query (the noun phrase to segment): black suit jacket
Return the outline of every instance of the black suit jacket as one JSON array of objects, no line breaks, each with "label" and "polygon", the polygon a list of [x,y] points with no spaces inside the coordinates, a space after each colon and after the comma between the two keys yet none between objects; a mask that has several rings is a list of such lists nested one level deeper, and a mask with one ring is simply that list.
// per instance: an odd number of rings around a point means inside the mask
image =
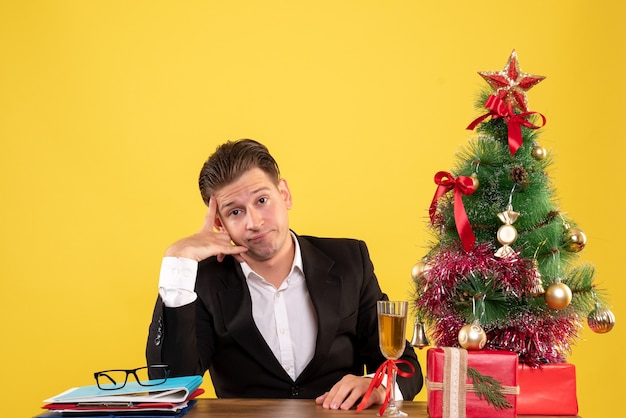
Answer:
[{"label": "black suit jacket", "polygon": [[[180,375],[203,374],[208,368],[217,397],[302,398],[314,398],[327,391],[346,374],[373,373],[385,359],[378,348],[376,301],[386,299],[379,286],[366,246],[363,241],[298,236],[308,290],[317,314],[318,330],[314,357],[294,382],[287,374],[273,354],[255,325],[252,314],[251,296],[239,263],[229,256],[221,263],[213,257],[199,263],[196,284],[197,299],[194,303],[176,308],[165,308],[159,296],[154,310],[147,343],[146,354],[148,364],[169,364],[173,376]],[[407,342],[403,358],[415,366],[415,375],[411,378],[398,377],[398,383],[405,399],[412,399],[422,387],[423,378],[415,352]]]}]

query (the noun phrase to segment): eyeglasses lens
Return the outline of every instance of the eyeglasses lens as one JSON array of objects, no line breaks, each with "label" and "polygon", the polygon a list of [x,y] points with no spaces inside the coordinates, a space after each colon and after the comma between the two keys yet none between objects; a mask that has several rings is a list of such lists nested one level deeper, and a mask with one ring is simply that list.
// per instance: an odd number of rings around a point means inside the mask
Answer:
[{"label": "eyeglasses lens", "polygon": [[120,370],[112,370],[98,373],[96,377],[98,386],[103,389],[118,389],[124,386],[126,382],[127,375],[126,371]]},{"label": "eyeglasses lens", "polygon": [[166,367],[154,366],[148,366],[150,367],[139,368],[135,373],[139,383],[144,386],[148,386],[161,384],[165,382],[168,376],[168,371]]}]

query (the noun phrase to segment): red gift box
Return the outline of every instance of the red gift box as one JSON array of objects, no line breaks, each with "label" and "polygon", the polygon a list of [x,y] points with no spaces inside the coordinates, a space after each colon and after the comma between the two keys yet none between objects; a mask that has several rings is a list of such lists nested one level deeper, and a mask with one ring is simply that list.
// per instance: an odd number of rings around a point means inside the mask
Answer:
[{"label": "red gift box", "polygon": [[567,363],[544,365],[540,368],[534,368],[524,365],[518,365],[518,383],[520,387],[520,393],[517,400],[517,414],[536,415],[578,415],[578,407],[576,389],[576,382],[575,365]]},{"label": "red gift box", "polygon": [[[509,351],[492,351],[488,350],[470,351],[454,348],[430,348],[427,353],[427,370],[426,381],[428,392],[427,407],[430,418],[450,418],[454,417],[463,418],[515,418],[517,413],[516,400],[518,391],[517,382],[518,358],[517,354]],[[480,374],[494,378],[503,386],[503,393],[511,408],[497,409],[484,399],[480,399],[475,391],[471,380],[466,375],[467,368],[476,369]]]}]

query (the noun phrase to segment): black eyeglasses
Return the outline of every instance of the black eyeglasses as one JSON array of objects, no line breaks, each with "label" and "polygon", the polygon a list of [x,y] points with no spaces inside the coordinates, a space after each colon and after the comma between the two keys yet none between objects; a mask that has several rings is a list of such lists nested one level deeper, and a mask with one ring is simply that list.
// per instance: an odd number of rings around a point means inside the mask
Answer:
[{"label": "black eyeglasses", "polygon": [[107,370],[94,373],[94,377],[97,383],[98,388],[105,390],[114,390],[122,388],[126,385],[129,375],[133,376],[139,385],[144,386],[154,386],[162,384],[166,381],[170,373],[167,365],[151,365],[133,369],[123,369]]}]

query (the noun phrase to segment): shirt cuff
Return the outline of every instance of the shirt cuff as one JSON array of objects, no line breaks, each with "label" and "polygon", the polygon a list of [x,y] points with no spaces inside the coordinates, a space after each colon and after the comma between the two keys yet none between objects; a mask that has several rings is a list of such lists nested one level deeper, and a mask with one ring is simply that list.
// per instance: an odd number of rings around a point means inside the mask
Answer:
[{"label": "shirt cuff", "polygon": [[195,260],[185,258],[171,257],[164,257],[161,266],[159,282],[159,293],[166,307],[179,307],[191,303],[197,299],[197,295],[194,290],[195,286],[198,264]]},{"label": "shirt cuff", "polygon": [[[403,400],[403,396],[397,383],[396,381],[396,384],[394,388],[394,392],[395,400],[397,401],[401,401]],[[386,388],[387,386],[388,375],[385,375],[380,385]],[[371,373],[364,376],[364,377],[373,378],[375,374]]]}]

